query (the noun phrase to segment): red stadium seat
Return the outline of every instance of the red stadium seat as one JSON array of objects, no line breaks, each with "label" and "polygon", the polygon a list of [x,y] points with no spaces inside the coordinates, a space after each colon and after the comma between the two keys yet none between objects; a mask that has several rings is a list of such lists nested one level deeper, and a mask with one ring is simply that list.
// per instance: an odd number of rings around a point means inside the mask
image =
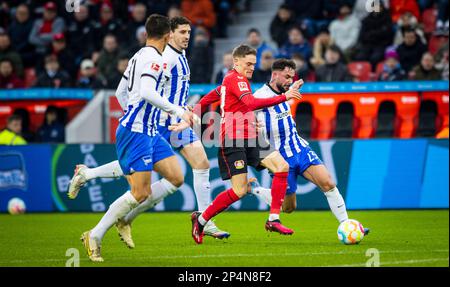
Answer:
[{"label": "red stadium seat", "polygon": [[366,82],[370,81],[371,77],[371,72],[372,68],[370,63],[366,61],[362,61],[360,62],[352,62],[347,65],[350,73],[351,74],[356,78],[357,78],[359,82]]},{"label": "red stadium seat", "polygon": [[380,76],[383,71],[384,63],[383,61],[382,61],[377,64],[374,76],[373,75],[374,79],[372,80],[376,81],[378,80]]},{"label": "red stadium seat", "polygon": [[37,79],[36,72],[34,68],[26,68],[24,72],[25,83],[25,87],[30,87],[34,85]]},{"label": "red stadium seat", "polygon": [[426,34],[430,34],[434,32],[436,27],[436,23],[437,17],[438,12],[437,9],[431,8],[426,10],[422,13],[422,22],[424,26],[424,31]]},{"label": "red stadium seat", "polygon": [[447,36],[433,36],[430,38],[429,45],[429,50],[433,55],[443,46],[449,41],[449,37]]}]

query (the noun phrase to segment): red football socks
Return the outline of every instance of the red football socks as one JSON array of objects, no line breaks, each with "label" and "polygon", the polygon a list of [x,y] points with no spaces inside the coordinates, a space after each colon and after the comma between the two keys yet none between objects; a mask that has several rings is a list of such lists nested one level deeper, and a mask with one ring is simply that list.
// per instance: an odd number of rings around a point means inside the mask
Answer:
[{"label": "red football socks", "polygon": [[270,209],[270,214],[279,214],[283,203],[286,192],[287,186],[287,182],[288,172],[277,172],[279,173],[274,173],[274,177],[272,183],[271,193],[272,197],[272,201]]},{"label": "red football socks", "polygon": [[204,218],[207,222],[208,221],[213,217],[220,213],[227,208],[232,204],[240,199],[231,188],[219,194],[209,206],[202,214],[203,220]]}]

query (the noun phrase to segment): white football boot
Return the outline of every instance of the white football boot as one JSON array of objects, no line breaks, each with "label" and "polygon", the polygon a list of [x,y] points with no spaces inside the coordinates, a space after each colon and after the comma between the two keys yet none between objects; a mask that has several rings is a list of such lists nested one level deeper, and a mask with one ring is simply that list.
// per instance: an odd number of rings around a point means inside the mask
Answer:
[{"label": "white football boot", "polygon": [[81,240],[83,243],[83,245],[87,252],[89,259],[93,262],[102,262],[105,260],[101,257],[100,244],[95,240],[90,238],[90,231],[85,231],[81,236]]},{"label": "white football boot", "polygon": [[115,225],[118,232],[119,236],[124,243],[125,243],[128,248],[132,249],[136,246],[135,245],[132,238],[131,231],[131,224],[127,223],[122,219],[119,219]]},{"label": "white football boot", "polygon": [[69,189],[67,194],[70,199],[75,199],[77,196],[81,188],[85,185],[87,181],[86,177],[84,173],[85,171],[88,167],[80,164],[81,165],[76,165],[75,172],[74,170],[74,175],[71,180],[70,182]]}]

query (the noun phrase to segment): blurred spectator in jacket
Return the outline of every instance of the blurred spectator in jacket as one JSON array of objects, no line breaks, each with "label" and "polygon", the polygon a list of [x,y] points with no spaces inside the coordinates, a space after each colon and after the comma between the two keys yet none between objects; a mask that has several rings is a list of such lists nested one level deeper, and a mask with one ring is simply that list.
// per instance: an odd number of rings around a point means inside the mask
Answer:
[{"label": "blurred spectator in jacket", "polygon": [[366,8],[367,2],[367,0],[357,0],[354,2],[353,9],[353,15],[359,19],[361,21],[365,18],[366,18],[369,13],[368,9]]},{"label": "blurred spectator in jacket", "polygon": [[106,78],[107,80],[107,88],[111,89],[115,89],[119,86],[120,81],[124,74],[128,65],[129,57],[126,55],[121,55],[118,60],[117,65],[115,71]]},{"label": "blurred spectator in jacket", "polygon": [[98,70],[99,74],[106,78],[109,75],[113,73],[116,68],[120,52],[116,38],[112,33],[104,37],[103,44],[103,48],[99,56],[97,63]]},{"label": "blurred spectator in jacket", "polygon": [[422,56],[427,50],[427,46],[422,43],[418,38],[415,30],[411,29],[405,29],[403,33],[403,42],[399,47],[398,45],[397,51],[399,55],[400,63],[402,67],[407,73],[415,66],[420,62]]},{"label": "blurred spectator in jacket", "polygon": [[182,0],[181,5],[182,14],[191,21],[194,26],[201,26],[206,28],[210,31],[216,24],[216,16],[214,10],[213,4],[212,4],[211,0]]},{"label": "blurred spectator in jacket", "polygon": [[135,43],[131,45],[126,48],[126,49],[128,52],[128,57],[130,58],[143,47],[146,45],[147,38],[147,34],[145,26],[142,26],[138,28],[135,34],[135,40],[132,42]]},{"label": "blurred spectator in jacket", "polygon": [[383,60],[385,49],[392,44],[394,34],[392,21],[389,13],[380,1],[380,8],[379,12],[371,12],[367,17],[363,19],[358,39],[358,43],[355,47],[356,53],[354,56],[354,60],[359,61],[369,61],[374,68],[376,67],[377,63]]},{"label": "blurred spectator in jacket", "polygon": [[215,35],[216,38],[226,38],[228,37],[227,28],[229,23],[231,19],[230,17],[232,8],[233,0],[212,0],[216,14],[216,18]]},{"label": "blurred spectator in jacket", "polygon": [[260,67],[255,69],[255,70],[252,77],[252,82],[257,83],[265,83],[269,81],[271,77],[271,68],[274,61],[274,56],[272,51],[271,50],[267,50],[262,53]]},{"label": "blurred spectator in jacket", "polygon": [[106,88],[107,84],[107,80],[99,74],[97,77],[94,62],[90,59],[84,59],[81,63],[80,67],[79,78],[77,82],[76,87],[80,88],[93,89],[99,89]]},{"label": "blurred spectator in jacket", "polygon": [[0,60],[7,59],[11,60],[14,66],[14,70],[16,74],[20,77],[22,77],[24,72],[22,60],[19,54],[15,51],[11,45],[10,37],[7,33],[3,31],[4,32],[0,32]]},{"label": "blurred spectator in jacket", "polygon": [[331,45],[326,51],[325,58],[326,62],[324,65],[320,66],[316,69],[316,82],[340,82],[353,81],[353,79],[347,68],[347,66],[340,61],[341,53],[340,49],[335,45]]},{"label": "blurred spectator in jacket", "polygon": [[416,66],[411,70],[409,74],[409,78],[412,80],[422,80],[426,81],[441,80],[441,72],[437,69],[435,67],[435,62],[434,58],[432,54],[428,52],[427,52],[422,55],[422,58],[420,64]]},{"label": "blurred spectator in jacket", "polygon": [[30,130],[30,114],[26,108],[18,108],[14,110],[13,115],[17,115],[20,116],[21,120],[21,135],[28,143],[36,141],[35,140],[36,135],[34,132]]},{"label": "blurred spectator in jacket", "polygon": [[256,63],[255,68],[259,68],[260,66],[261,59],[263,51],[270,50],[272,51],[272,48],[262,39],[261,34],[259,30],[255,28],[252,28],[248,31],[247,36],[247,44],[251,47],[255,49],[256,49],[257,53],[256,58]]},{"label": "blurred spectator in jacket", "polygon": [[139,27],[145,26],[145,24],[147,17],[147,7],[145,4],[141,3],[137,3],[133,6],[131,14],[131,19],[126,26],[126,30],[125,31],[127,37],[126,45],[129,46],[136,44],[136,38],[135,36],[137,31]]},{"label": "blurred spectator in jacket", "polygon": [[287,58],[291,58],[294,53],[302,54],[306,61],[308,62],[312,55],[311,46],[305,38],[299,26],[294,26],[290,28],[288,35],[289,37],[288,42],[283,45],[279,50],[279,57]]},{"label": "blurred spectator in jacket", "polygon": [[18,115],[11,115],[8,119],[6,128],[0,132],[0,145],[24,145],[28,143],[25,140],[21,135],[21,124],[22,120],[20,116]]},{"label": "blurred spectator in jacket", "polygon": [[449,34],[449,0],[437,0],[437,4],[438,12],[436,24],[436,35],[444,35],[448,36]]},{"label": "blurred spectator in jacket", "polygon": [[168,10],[167,15],[168,18],[171,19],[173,18],[182,16],[182,14],[181,10],[179,6],[175,4],[176,5],[171,5]]},{"label": "blurred spectator in jacket", "polygon": [[[145,2],[146,2],[148,9],[151,13],[156,13],[162,15],[167,15],[171,7],[175,6],[179,6],[181,4],[181,0],[146,0]],[[144,1],[140,1],[143,2],[144,2]],[[181,16],[183,15],[178,15]]]},{"label": "blurred spectator in jacket", "polygon": [[59,121],[58,116],[58,109],[54,106],[48,106],[44,117],[44,121],[41,127],[38,129],[37,134],[39,142],[52,143],[64,143],[65,139],[65,132],[64,125]]},{"label": "blurred spectator in jacket", "polygon": [[217,73],[215,79],[215,84],[222,84],[223,79],[226,74],[232,69],[234,64],[233,61],[232,53],[231,52],[227,52],[223,55],[222,62],[222,67],[220,71],[218,72]]},{"label": "blurred spectator in jacket", "polygon": [[305,32],[307,37],[312,37],[317,34],[318,28],[323,21],[318,20],[324,18],[323,11],[324,13],[324,5],[327,0],[307,1],[289,0],[285,0],[285,4],[292,8],[295,13],[296,18],[296,22],[301,24],[302,32]]},{"label": "blurred spectator in jacket", "polygon": [[270,32],[272,40],[277,43],[279,49],[288,39],[288,32],[289,28],[296,24],[295,17],[292,11],[288,5],[282,4],[279,8],[277,13],[273,19],[270,25]]},{"label": "blurred spectator in jacket", "polygon": [[60,69],[60,65],[56,56],[54,55],[50,55],[45,57],[45,71],[41,72],[38,76],[37,83],[36,81],[35,87],[61,88],[66,87],[71,87],[71,79],[67,71]]},{"label": "blurred spectator in jacket", "polygon": [[383,69],[378,79],[380,81],[398,81],[406,79],[406,74],[404,70],[402,68],[399,62],[399,56],[395,49],[390,48],[392,49],[387,49],[385,53],[385,58],[383,66]]},{"label": "blurred spectator in jacket", "polygon": [[295,81],[299,79],[303,79],[305,82],[309,80],[310,72],[310,70],[308,64],[305,60],[303,56],[300,54],[293,54],[292,59],[295,63],[296,64],[296,68],[295,70],[296,74],[294,78],[294,82]]},{"label": "blurred spectator in jacket", "polygon": [[440,48],[435,57],[436,57],[436,62],[437,62],[435,66],[437,69],[441,71],[441,79],[444,80],[449,80],[449,44],[447,41],[447,44]]},{"label": "blurred spectator in jacket", "polygon": [[55,34],[63,33],[65,29],[65,23],[62,17],[58,17],[56,4],[53,2],[47,2],[44,7],[43,17],[34,21],[33,27],[31,32],[29,36],[29,42],[36,47],[36,51],[40,54],[44,54],[47,48],[50,44]]},{"label": "blurred spectator in jacket", "polygon": [[[114,18],[114,13],[112,5],[108,2],[103,2],[100,9],[100,20],[96,23],[95,28],[95,39],[104,39],[108,35],[114,35],[118,41],[119,38],[125,34],[122,28],[122,22],[118,19]],[[96,51],[101,49],[102,42],[96,41],[97,46],[96,47]]]},{"label": "blurred spectator in jacket", "polygon": [[355,17],[352,13],[352,9],[351,4],[345,3],[340,6],[339,14],[338,18],[332,21],[329,27],[331,37],[344,54],[348,54],[350,49],[354,47],[357,42],[359,34],[361,27],[361,23],[359,19]]},{"label": "blurred spectator in jacket", "polygon": [[417,0],[389,0],[389,6],[391,13],[392,18],[392,22],[396,23],[401,17],[403,14],[407,12],[413,14],[416,19],[420,19],[420,14],[419,7],[417,3]]},{"label": "blurred spectator in jacket", "polygon": [[334,42],[330,35],[330,34],[327,28],[323,28],[319,33],[315,39],[313,47],[313,55],[311,59],[310,60],[311,65],[312,65],[316,68],[321,65],[325,64],[325,53],[328,47],[335,43]]},{"label": "blurred spectator in jacket", "polygon": [[76,78],[77,74],[77,67],[75,61],[75,56],[67,47],[65,35],[61,33],[62,34],[55,34],[51,46],[47,50],[46,55],[55,55],[58,59],[59,64],[60,62],[61,69],[67,71],[72,78]]},{"label": "blurred spectator in jacket", "polygon": [[195,31],[193,47],[192,51],[189,57],[190,69],[191,70],[190,79],[191,83],[210,83],[213,70],[214,60],[214,49],[210,45],[210,40],[208,32],[205,28],[201,27],[197,27]]},{"label": "blurred spectator in jacket", "polygon": [[416,17],[409,12],[406,12],[401,16],[397,22],[397,29],[394,40],[394,45],[397,46],[402,44],[403,42],[403,32],[407,29],[413,29],[416,33],[416,34],[420,39],[423,44],[426,44],[426,39],[424,31],[422,30]]},{"label": "blurred spectator in jacket", "polygon": [[77,64],[81,62],[81,59],[88,57],[92,54],[95,49],[95,43],[97,40],[95,37],[95,29],[94,31],[95,22],[91,20],[88,7],[85,5],[80,5],[80,9],[74,12],[74,18],[72,22],[68,25],[67,31],[67,35],[68,47],[71,51],[76,57],[74,60]]},{"label": "blurred spectator in jacket", "polygon": [[11,89],[24,88],[24,84],[23,80],[18,77],[15,73],[13,64],[11,60],[7,58],[0,60],[0,89]]},{"label": "blurred spectator in jacket", "polygon": [[28,38],[31,32],[33,26],[33,22],[30,17],[29,7],[23,3],[16,8],[14,20],[8,28],[8,32],[11,40],[11,44],[20,55],[22,60],[25,67],[30,67],[35,65],[36,61],[34,47],[29,43]]}]

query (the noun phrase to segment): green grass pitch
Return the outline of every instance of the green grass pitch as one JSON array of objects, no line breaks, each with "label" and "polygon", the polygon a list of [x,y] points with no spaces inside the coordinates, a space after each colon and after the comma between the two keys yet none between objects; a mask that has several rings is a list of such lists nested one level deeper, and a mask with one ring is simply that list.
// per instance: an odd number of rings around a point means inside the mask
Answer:
[{"label": "green grass pitch", "polygon": [[190,235],[190,217],[188,212],[170,213],[147,213],[139,217],[133,224],[133,235],[136,245],[135,249],[129,251],[120,240],[114,227],[108,232],[103,242],[102,253],[105,263],[93,263],[88,260],[79,238],[82,232],[91,228],[98,222],[103,214],[30,214],[15,216],[0,214],[0,266],[65,266],[68,259],[65,252],[72,247],[80,251],[80,266],[264,266],[365,266],[372,255],[366,256],[369,249],[374,248],[379,251],[380,266],[449,266],[449,210],[426,210],[416,211],[349,211],[350,218],[358,219],[364,226],[371,228],[371,233],[359,245],[345,246],[337,240],[336,230],[338,225],[330,211],[297,211],[292,214],[282,214],[283,223],[295,230],[295,234],[291,236],[283,236],[273,233],[267,233],[263,228],[268,212],[226,212],[217,217],[216,224],[233,235],[226,241],[216,240],[206,236],[203,245],[196,245]]}]

